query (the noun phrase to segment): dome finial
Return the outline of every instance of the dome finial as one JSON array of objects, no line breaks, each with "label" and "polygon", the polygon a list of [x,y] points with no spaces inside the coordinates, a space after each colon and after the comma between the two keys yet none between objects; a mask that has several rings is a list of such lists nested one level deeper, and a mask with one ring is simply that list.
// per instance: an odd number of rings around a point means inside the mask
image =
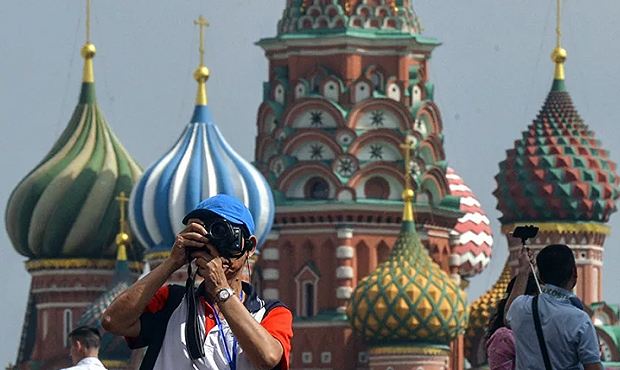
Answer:
[{"label": "dome finial", "polygon": [[209,69],[205,66],[204,61],[204,29],[209,26],[208,22],[202,15],[196,20],[194,20],[194,24],[199,26],[200,38],[199,53],[200,51],[200,64],[194,73],[194,77],[198,83],[198,88],[196,100],[196,105],[207,105],[208,100],[206,90],[206,82],[208,79],[210,74]]},{"label": "dome finial", "polygon": [[565,79],[564,68],[564,63],[567,57],[567,51],[561,47],[561,0],[557,0],[556,39],[556,46],[553,51],[551,55],[552,61],[556,64],[555,67],[554,79],[557,80],[562,81]]},{"label": "dome finial", "polygon": [[414,193],[411,183],[411,153],[415,145],[415,141],[413,135],[407,135],[405,142],[399,146],[403,152],[404,167],[405,187],[402,194],[404,205],[402,221],[408,221],[412,222],[414,219],[413,205]]},{"label": "dome finial", "polygon": [[119,220],[119,231],[117,235],[115,240],[117,247],[117,261],[127,261],[127,255],[126,246],[131,242],[131,237],[127,229],[127,223],[125,215],[125,207],[129,199],[125,194],[126,193],[122,191],[115,199],[119,202],[120,219]]},{"label": "dome finial", "polygon": [[93,59],[96,53],[95,45],[91,43],[90,26],[91,4],[90,0],[86,0],[86,40],[84,45],[81,49],[81,56],[85,59],[83,71],[83,82],[88,83],[94,83],[94,76]]}]

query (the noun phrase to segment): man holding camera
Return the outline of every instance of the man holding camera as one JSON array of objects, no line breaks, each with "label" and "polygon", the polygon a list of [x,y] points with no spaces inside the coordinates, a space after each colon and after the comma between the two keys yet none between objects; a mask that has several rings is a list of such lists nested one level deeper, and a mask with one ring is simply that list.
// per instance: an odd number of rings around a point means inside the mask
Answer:
[{"label": "man holding camera", "polygon": [[519,259],[519,269],[516,281],[505,308],[505,322],[513,331],[516,344],[516,369],[521,370],[559,369],[568,370],[602,370],[598,339],[592,322],[578,299],[572,292],[577,280],[577,270],[574,256],[570,247],[560,244],[545,246],[537,255],[536,262],[540,279],[544,285],[541,294],[536,297],[524,295],[530,268],[529,255],[525,249]]},{"label": "man holding camera", "polygon": [[[247,208],[235,198],[222,193],[202,202],[184,218],[183,223],[188,226],[177,235],[169,257],[160,265],[121,294],[104,313],[103,325],[106,330],[126,337],[131,348],[148,347],[140,369],[229,369],[234,370],[257,369],[288,369],[292,332],[292,313],[279,301],[264,301],[257,296],[251,285],[241,280],[243,270],[256,248],[253,219]],[[170,275],[189,261],[195,261],[197,273],[204,281],[195,290],[190,267],[187,287],[163,285]]]}]

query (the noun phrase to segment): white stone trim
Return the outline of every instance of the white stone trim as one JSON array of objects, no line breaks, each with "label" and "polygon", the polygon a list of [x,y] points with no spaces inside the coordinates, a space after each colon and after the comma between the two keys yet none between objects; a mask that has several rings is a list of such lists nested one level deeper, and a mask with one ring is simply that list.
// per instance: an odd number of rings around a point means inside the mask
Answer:
[{"label": "white stone trim", "polygon": [[[298,229],[288,229],[282,231],[282,235],[293,235],[324,234],[333,234],[335,230],[333,227],[329,228],[309,228],[305,225],[300,224]],[[360,227],[359,230],[363,233],[370,233],[379,235],[394,236],[399,235],[400,231],[399,227],[392,224],[388,226],[396,226],[392,229],[388,228],[368,228]]]},{"label": "white stone trim", "polygon": [[337,237],[341,239],[349,239],[353,237],[353,229],[351,228],[338,228],[337,231]]},{"label": "white stone trim", "polygon": [[114,269],[107,270],[105,269],[96,269],[98,270],[90,269],[56,269],[52,270],[39,270],[30,272],[32,277],[47,276],[52,276],[81,275],[95,275],[112,276],[114,273]]},{"label": "white stone trim", "polygon": [[280,234],[279,230],[271,230],[269,234],[267,236],[266,240],[272,241],[274,240],[278,240],[280,236]]},{"label": "white stone trim", "polygon": [[355,250],[352,246],[343,245],[336,248],[336,257],[340,259],[350,259],[354,257],[354,254]]},{"label": "white stone trim", "polygon": [[336,270],[336,277],[339,279],[350,279],[354,277],[354,272],[352,267],[348,266],[338,266]]},{"label": "white stone trim", "polygon": [[461,259],[459,255],[457,254],[451,254],[449,257],[449,266],[460,266],[461,262]]},{"label": "white stone trim", "polygon": [[312,363],[312,352],[302,352],[302,363],[304,364],[308,364]]},{"label": "white stone trim", "polygon": [[271,281],[278,280],[279,278],[279,270],[274,268],[264,268],[262,272],[263,279],[267,281]]},{"label": "white stone trim", "polygon": [[38,309],[59,308],[65,308],[70,307],[74,308],[81,307],[87,307],[93,303],[91,302],[50,302],[48,303],[41,303],[36,305],[37,310]]},{"label": "white stone trim", "polygon": [[52,287],[37,288],[30,290],[34,294],[43,293],[66,292],[104,292],[107,290],[106,287],[85,287],[81,286],[69,287],[64,287],[50,286]]},{"label": "white stone trim", "polygon": [[274,247],[270,247],[265,249],[261,252],[261,258],[266,261],[278,261],[279,259],[279,249]]},{"label": "white stone trim", "polygon": [[336,290],[336,295],[338,299],[348,299],[351,297],[353,290],[351,287],[345,286],[343,287],[338,287]]},{"label": "white stone trim", "polygon": [[275,300],[279,299],[279,290],[275,288],[267,288],[263,289],[263,298],[270,300]]},{"label": "white stone trim", "polygon": [[293,322],[293,328],[314,328],[319,327],[317,328],[330,327],[350,327],[350,323],[347,321],[316,321],[312,320],[307,322]]}]

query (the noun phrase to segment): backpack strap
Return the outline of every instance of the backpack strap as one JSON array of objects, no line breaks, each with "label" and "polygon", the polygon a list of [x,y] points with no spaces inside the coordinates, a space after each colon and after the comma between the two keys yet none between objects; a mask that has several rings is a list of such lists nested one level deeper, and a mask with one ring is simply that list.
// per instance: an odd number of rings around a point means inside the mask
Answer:
[{"label": "backpack strap", "polygon": [[157,328],[152,328],[148,332],[151,337],[149,339],[150,342],[140,367],[140,370],[149,370],[153,369],[161,349],[166,332],[168,322],[172,314],[180,304],[185,294],[185,288],[178,285],[171,284],[169,287],[169,294],[164,307],[161,311],[157,312],[155,317],[147,322],[141,319],[141,330],[145,330],[145,325],[157,325]]},{"label": "backpack strap", "polygon": [[535,327],[536,332],[540,349],[542,354],[545,367],[546,370],[553,370],[551,365],[547,348],[545,341],[538,309],[538,300],[539,296],[537,294],[532,300],[532,309]]}]

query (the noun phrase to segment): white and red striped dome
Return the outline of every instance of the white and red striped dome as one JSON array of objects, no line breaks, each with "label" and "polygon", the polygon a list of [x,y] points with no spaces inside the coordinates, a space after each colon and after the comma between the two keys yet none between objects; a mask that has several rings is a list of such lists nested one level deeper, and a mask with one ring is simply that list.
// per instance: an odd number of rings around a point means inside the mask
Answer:
[{"label": "white and red striped dome", "polygon": [[453,231],[451,266],[458,266],[459,274],[464,277],[471,277],[481,272],[487,265],[490,261],[493,241],[492,232],[489,220],[476,197],[469,187],[465,184],[463,180],[452,168],[448,168],[446,176],[448,182],[451,195],[460,197],[460,210],[465,213],[457,222]]}]

